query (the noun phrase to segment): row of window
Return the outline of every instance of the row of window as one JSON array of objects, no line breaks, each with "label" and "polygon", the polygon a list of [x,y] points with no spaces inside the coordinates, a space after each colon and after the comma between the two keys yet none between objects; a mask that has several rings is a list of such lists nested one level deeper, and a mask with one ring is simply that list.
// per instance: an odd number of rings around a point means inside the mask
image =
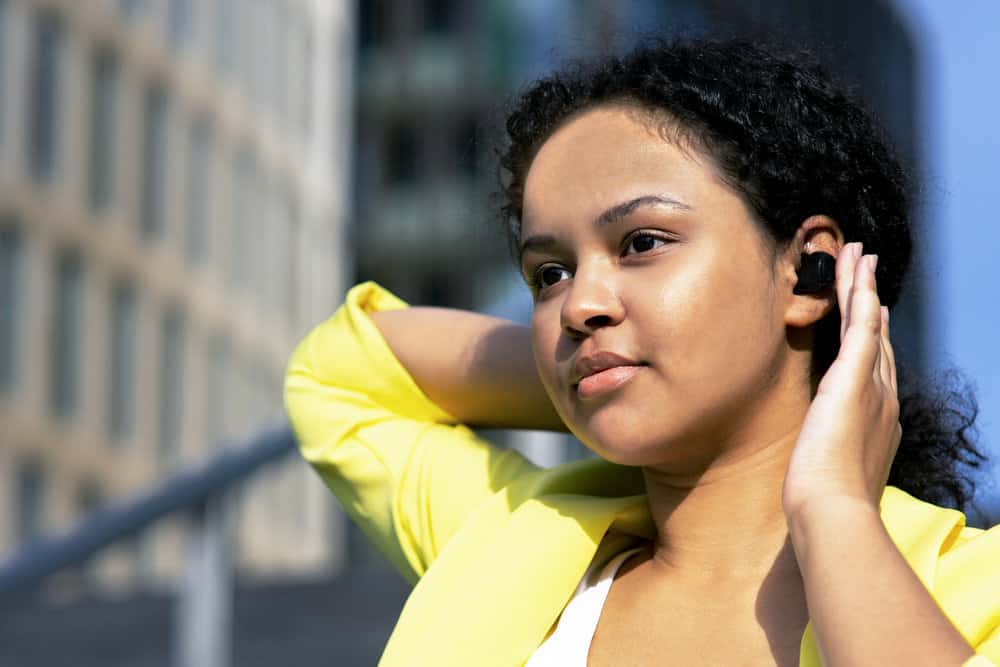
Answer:
[{"label": "row of window", "polygon": [[[167,306],[160,318],[160,339],[157,372],[157,447],[162,458],[169,460],[180,450],[181,427],[186,417],[183,410],[184,387],[199,383],[205,387],[205,422],[202,427],[205,439],[211,446],[228,436],[233,414],[261,416],[275,413],[280,405],[280,378],[264,363],[236,364],[228,340],[219,334],[208,339],[204,352],[205,377],[184,377],[186,349],[191,339],[184,312],[176,305]],[[55,416],[68,419],[78,413],[83,386],[83,356],[88,347],[84,336],[85,304],[84,285],[86,278],[82,255],[69,248],[55,255],[50,334],[45,358],[51,361],[47,370],[49,411]],[[141,350],[137,289],[131,280],[121,277],[113,282],[110,295],[107,378],[86,378],[89,387],[94,380],[107,386],[106,432],[113,442],[120,442],[134,435],[136,424],[136,397],[148,394],[138,390],[138,361]],[[28,320],[24,242],[21,227],[7,218],[0,227],[0,391],[12,393],[24,368],[19,367],[23,342],[18,339],[18,323]]]},{"label": "row of window", "polygon": [[[171,106],[165,87],[155,81],[148,84],[143,94],[140,142],[120,136],[121,66],[114,50],[102,44],[94,49],[90,66],[89,138],[85,169],[87,206],[97,218],[120,205],[118,143],[138,146],[141,151],[138,188],[138,236],[146,242],[158,241],[166,235],[166,216],[169,206],[183,204],[183,254],[189,264],[196,265],[210,260],[210,223],[217,219],[224,232],[217,245],[227,249],[227,256],[216,258],[232,289],[245,289],[290,319],[294,318],[295,298],[289,274],[293,266],[294,241],[298,226],[298,206],[290,188],[260,170],[250,147],[238,147],[224,163],[228,192],[224,193],[212,167],[221,154],[211,118],[202,114],[188,121],[183,142],[169,141]],[[56,14],[43,11],[35,16],[31,49],[27,114],[26,157],[28,173],[40,184],[57,178],[61,127],[58,112],[62,103],[63,26]],[[168,197],[168,178],[181,177],[186,195],[179,203]],[[212,215],[212,203],[225,193],[230,204],[227,220]],[[0,0],[0,73],[6,45],[5,0]],[[184,154],[180,169],[168,170],[168,154],[172,149]]]},{"label": "row of window", "polygon": [[[118,0],[119,12],[127,22],[162,21],[165,41],[174,52],[192,55],[211,67],[215,76],[231,80],[242,94],[268,113],[288,131],[297,130],[305,140],[311,131],[312,62],[314,57],[314,35],[309,15],[287,0],[207,0],[167,0],[165,8],[160,3],[147,0]],[[165,13],[156,13],[156,9],[165,9]]]},{"label": "row of window", "polygon": [[[400,10],[387,0],[362,0],[358,5],[357,23],[359,46],[362,50],[379,47],[389,37],[392,14]],[[450,34],[458,28],[459,12],[463,10],[455,0],[425,0],[420,3],[414,3],[410,10],[418,15],[412,29],[421,30],[429,34]]]}]

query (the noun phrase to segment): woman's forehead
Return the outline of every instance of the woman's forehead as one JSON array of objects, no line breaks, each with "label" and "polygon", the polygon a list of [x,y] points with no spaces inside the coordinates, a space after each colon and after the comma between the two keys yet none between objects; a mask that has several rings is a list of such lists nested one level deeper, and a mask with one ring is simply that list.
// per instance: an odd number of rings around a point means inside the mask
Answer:
[{"label": "woman's forehead", "polygon": [[563,219],[595,219],[610,207],[642,197],[660,197],[680,203],[689,209],[698,208],[698,202],[710,197],[718,197],[723,184],[707,161],[669,142],[647,122],[621,109],[598,108],[579,116],[558,129],[541,147],[526,174],[521,219],[521,236],[529,234],[533,228],[556,223]]}]

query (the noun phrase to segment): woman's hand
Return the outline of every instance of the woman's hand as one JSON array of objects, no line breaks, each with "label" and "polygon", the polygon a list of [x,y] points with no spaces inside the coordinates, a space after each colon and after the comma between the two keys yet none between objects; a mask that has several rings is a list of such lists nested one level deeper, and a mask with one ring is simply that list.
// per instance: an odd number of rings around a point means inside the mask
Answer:
[{"label": "woman's hand", "polygon": [[879,512],[879,503],[901,435],[894,358],[888,335],[888,317],[875,292],[874,257],[860,258],[860,244],[848,244],[837,259],[837,293],[842,315],[841,346],[838,356],[823,378],[800,431],[786,474],[782,500],[792,546],[802,577],[811,623],[824,665],[961,665],[974,651],[946,616],[894,544]]},{"label": "woman's hand", "polygon": [[841,346],[837,357],[820,382],[817,393],[805,418],[789,463],[783,489],[783,507],[790,520],[815,503],[825,506],[843,500],[866,503],[877,509],[901,435],[894,354],[889,339],[888,310],[880,305],[876,289],[874,271],[877,255],[861,256],[861,243],[846,244],[838,255],[836,266],[836,287],[841,316]]}]

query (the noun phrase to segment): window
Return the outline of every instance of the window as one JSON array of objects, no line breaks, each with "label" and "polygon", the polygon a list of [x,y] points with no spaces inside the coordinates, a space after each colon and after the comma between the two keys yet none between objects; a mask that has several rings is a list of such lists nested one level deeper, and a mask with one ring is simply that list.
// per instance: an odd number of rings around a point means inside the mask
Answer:
[{"label": "window", "polygon": [[44,469],[39,461],[35,459],[29,459],[20,464],[17,475],[17,530],[16,539],[22,543],[38,536],[43,528],[46,479]]},{"label": "window", "polygon": [[446,34],[454,31],[456,22],[456,9],[453,0],[430,0],[424,5],[425,17],[425,27],[428,32],[438,34]]},{"label": "window", "polygon": [[398,122],[390,128],[386,141],[386,185],[412,183],[416,179],[417,151],[417,141],[412,127],[402,122]]},{"label": "window", "polygon": [[213,58],[216,69],[221,73],[228,74],[232,72],[235,59],[234,55],[235,37],[234,33],[235,27],[235,14],[233,4],[234,0],[216,0],[214,4],[214,16]]},{"label": "window", "polygon": [[6,82],[5,73],[7,60],[8,38],[7,18],[8,12],[8,0],[0,0],[0,145],[3,141],[3,128],[5,116],[6,98]]},{"label": "window", "polygon": [[188,225],[185,248],[188,261],[193,264],[203,261],[207,254],[208,214],[211,169],[210,160],[212,154],[213,136],[211,127],[206,119],[202,118],[195,121],[190,130],[189,137],[187,178],[188,176],[187,202]]},{"label": "window", "polygon": [[18,322],[24,318],[24,314],[20,312],[21,305],[20,296],[23,291],[21,283],[23,273],[22,246],[20,229],[8,220],[1,220],[0,225],[0,393],[12,389],[17,379],[18,371],[17,364],[19,359],[17,330]]},{"label": "window", "polygon": [[283,128],[288,128],[289,93],[290,89],[287,83],[291,74],[289,69],[290,21],[290,10],[284,2],[278,2],[275,7],[274,50],[274,55],[271,59],[271,81],[272,91],[270,96],[275,107],[275,113]]},{"label": "window", "polygon": [[205,414],[205,436],[208,449],[217,448],[226,436],[227,418],[230,393],[230,385],[228,380],[231,364],[231,352],[228,342],[220,335],[215,335],[210,339],[207,348]]},{"label": "window", "polygon": [[230,284],[235,288],[245,285],[249,260],[248,245],[255,228],[254,219],[258,214],[256,210],[256,169],[252,154],[246,149],[241,149],[234,158],[232,185],[231,193],[232,199],[229,238],[230,253],[229,262],[229,274]]},{"label": "window", "polygon": [[94,57],[92,67],[92,93],[91,104],[88,185],[89,202],[92,211],[96,213],[105,210],[113,197],[116,138],[115,128],[117,123],[118,61],[114,53],[103,47],[97,51]]},{"label": "window", "polygon": [[358,31],[359,47],[362,52],[379,44],[384,38],[387,13],[384,0],[370,0],[358,3]]},{"label": "window", "polygon": [[233,373],[234,384],[230,387],[233,395],[232,410],[229,415],[230,421],[229,428],[238,438],[245,438],[259,427],[260,416],[254,412],[254,379],[250,359],[242,355],[234,362]]},{"label": "window", "polygon": [[78,387],[80,379],[83,293],[81,259],[74,249],[60,252],[56,259],[55,293],[52,301],[55,309],[50,340],[52,366],[50,378],[50,403],[53,414],[64,418],[72,415],[77,411],[79,395]]},{"label": "window", "polygon": [[147,10],[147,4],[146,0],[118,0],[119,11],[128,19],[133,19],[139,16]]},{"label": "window", "polygon": [[299,108],[299,119],[300,131],[303,141],[307,142],[312,133],[313,69],[314,48],[312,27],[306,17],[300,17],[301,27],[300,37],[301,41],[297,71],[301,72],[301,82]]},{"label": "window", "polygon": [[162,457],[167,460],[174,460],[180,451],[180,438],[182,431],[183,406],[184,318],[178,307],[174,306],[167,309],[162,320],[162,332],[160,362],[159,450]]},{"label": "window", "polygon": [[294,194],[290,190],[284,198],[285,215],[284,220],[286,228],[283,237],[284,242],[278,250],[282,257],[282,264],[279,268],[279,276],[281,288],[280,298],[284,300],[285,314],[290,324],[294,325],[298,314],[298,275],[297,271],[300,264],[297,260],[297,253],[300,231],[300,213]]},{"label": "window", "polygon": [[262,250],[262,259],[267,262],[267,272],[271,275],[263,278],[262,285],[269,310],[276,314],[281,313],[287,279],[288,266],[287,253],[289,226],[283,184],[276,179],[270,192],[269,213],[267,220],[269,241],[267,248]]},{"label": "window", "polygon": [[110,435],[115,442],[130,436],[134,431],[135,408],[137,344],[137,317],[135,288],[129,280],[117,279],[112,289],[111,331],[109,356],[111,360],[110,377],[110,395],[108,405],[108,428]]},{"label": "window", "polygon": [[58,112],[60,108],[59,91],[62,43],[63,37],[61,24],[53,14],[41,13],[36,16],[33,28],[29,78],[30,84],[27,114],[28,129],[27,136],[27,161],[31,176],[38,182],[49,181],[55,175],[58,143]]},{"label": "window", "polygon": [[168,9],[168,38],[171,46],[177,49],[185,47],[190,41],[192,25],[192,11],[191,0],[169,0]]},{"label": "window", "polygon": [[141,160],[142,176],[140,215],[141,236],[147,240],[163,235],[165,198],[167,113],[165,93],[159,85],[154,84],[147,87],[144,103],[144,123]]},{"label": "window", "polygon": [[[314,52],[312,26],[308,18],[300,12],[289,13],[287,27],[289,44],[288,63],[289,75],[286,79],[288,99],[286,102],[289,121],[288,125],[303,142],[307,142],[310,134],[312,121],[313,63]],[[362,8],[369,3],[360,3]]]},{"label": "window", "polygon": [[96,480],[86,480],[80,484],[77,490],[77,512],[78,516],[84,516],[93,512],[101,508],[104,503],[104,494],[100,485]]}]

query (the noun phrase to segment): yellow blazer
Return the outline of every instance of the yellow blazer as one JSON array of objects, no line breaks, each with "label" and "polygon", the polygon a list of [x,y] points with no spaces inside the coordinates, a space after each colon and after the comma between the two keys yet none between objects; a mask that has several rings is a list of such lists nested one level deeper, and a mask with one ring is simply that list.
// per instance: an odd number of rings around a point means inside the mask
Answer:
[{"label": "yellow blazer", "polygon": [[[380,666],[522,666],[553,626],[592,559],[602,562],[654,535],[640,470],[596,458],[540,469],[517,452],[492,446],[428,399],[394,355],[366,313],[407,307],[406,303],[372,282],[355,285],[334,315],[317,326],[297,345],[288,365],[284,388],[286,409],[301,450],[355,522],[414,586],[380,660]],[[1000,525],[987,531],[966,527],[963,513],[923,502],[894,487],[887,488],[880,503],[881,515],[896,545],[955,625],[979,654],[964,667],[1000,664]],[[818,667],[821,663],[810,624],[801,640],[801,666]]]}]

